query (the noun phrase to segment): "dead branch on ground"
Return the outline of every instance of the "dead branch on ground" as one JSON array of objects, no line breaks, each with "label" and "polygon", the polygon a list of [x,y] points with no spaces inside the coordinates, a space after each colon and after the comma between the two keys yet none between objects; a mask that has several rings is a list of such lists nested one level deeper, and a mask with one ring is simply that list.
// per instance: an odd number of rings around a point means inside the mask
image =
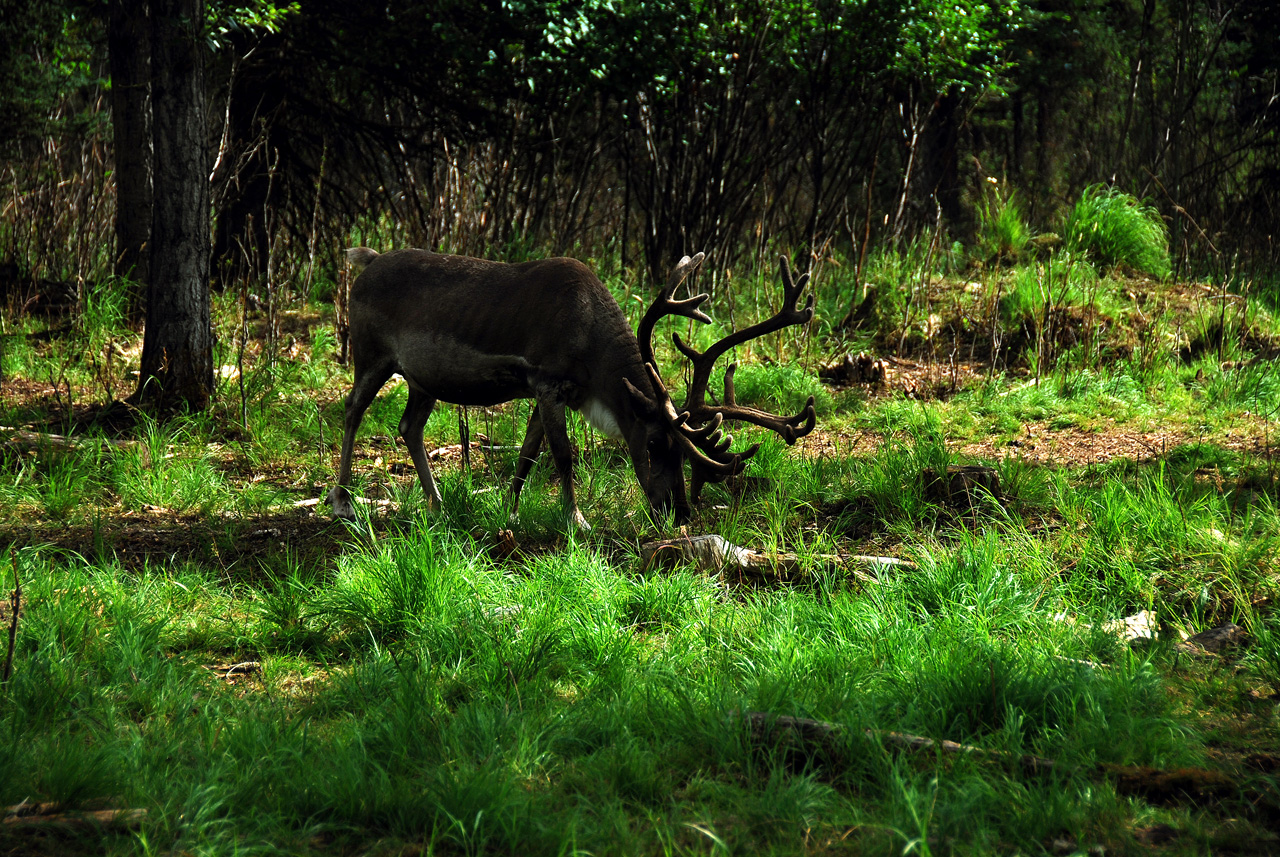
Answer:
[{"label": "dead branch on ground", "polygon": [[110,828],[135,829],[147,818],[147,810],[143,808],[90,810],[78,811],[61,811],[61,805],[56,803],[41,803],[29,804],[25,802],[4,809],[0,824],[7,828],[20,827],[61,828],[89,832]]},{"label": "dead branch on ground", "polygon": [[[886,745],[917,752],[931,751],[947,755],[966,756],[1016,765],[1028,775],[1041,776],[1056,773],[1068,775],[1081,772],[1111,780],[1119,794],[1139,795],[1154,802],[1166,803],[1190,800],[1195,802],[1225,798],[1241,793],[1243,785],[1222,772],[1198,768],[1185,768],[1166,770],[1142,766],[1099,763],[1090,771],[1080,768],[1064,766],[1054,760],[1029,754],[1020,754],[888,730],[865,729],[865,735]],[[842,740],[847,731],[842,724],[761,712],[746,712],[741,715],[755,741],[772,744],[791,754],[798,754],[807,759],[839,760],[842,754]]]},{"label": "dead branch on ground", "polygon": [[9,627],[7,651],[3,669],[0,673],[0,685],[6,684],[11,676],[21,604],[21,597],[22,593],[15,547],[11,546],[11,557],[13,570],[14,588],[11,593],[10,604],[11,613]]},{"label": "dead branch on ground", "polygon": [[644,543],[641,547],[641,571],[687,564],[712,575],[727,572],[759,576],[787,578],[804,576],[814,565],[837,566],[864,583],[877,583],[877,573],[896,568],[912,569],[916,566],[911,562],[890,557],[821,554],[805,557],[792,553],[766,553],[735,545],[717,533]]}]

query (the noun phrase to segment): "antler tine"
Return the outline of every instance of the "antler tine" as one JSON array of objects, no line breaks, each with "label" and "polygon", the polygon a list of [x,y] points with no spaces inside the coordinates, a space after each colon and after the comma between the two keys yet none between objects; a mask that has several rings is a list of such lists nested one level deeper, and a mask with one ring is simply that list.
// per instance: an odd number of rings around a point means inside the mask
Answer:
[{"label": "antler tine", "polygon": [[[708,407],[705,403],[706,388],[716,359],[735,346],[788,326],[807,324],[813,317],[814,296],[810,295],[804,309],[796,309],[796,303],[810,279],[808,272],[794,282],[787,257],[781,256],[780,261],[784,290],[783,306],[774,316],[726,336],[701,353],[684,343],[677,335],[672,335],[676,346],[691,362],[694,370],[685,407],[697,418],[707,418]],[[754,409],[744,409],[752,412],[752,416],[736,416],[726,411],[725,416],[729,419],[741,419],[770,428],[775,426],[758,421],[757,415],[773,416]],[[732,374],[731,369],[726,376],[730,398],[726,400],[731,404]]]},{"label": "antler tine", "polygon": [[667,279],[666,290],[672,291],[701,264],[705,257],[705,252],[698,252],[692,257],[685,255],[673,268]]},{"label": "antler tine", "polygon": [[799,412],[791,416],[774,414],[746,406],[720,407],[717,412],[722,413],[724,419],[751,423],[771,430],[780,435],[788,445],[792,445],[800,438],[812,432],[816,425],[816,413],[814,397],[810,396],[805,405]]},{"label": "antler tine", "polygon": [[774,414],[748,406],[737,405],[733,377],[738,364],[734,363],[726,368],[723,403],[715,408],[715,415],[718,419],[717,423],[726,420],[734,420],[751,423],[771,430],[780,435],[788,445],[793,445],[798,439],[807,435],[816,427],[815,397],[809,396],[803,408],[796,414],[789,416]]},{"label": "antler tine", "polygon": [[691,414],[687,412],[676,413],[654,363],[646,363],[646,368],[654,385],[662,407],[666,409],[675,440],[684,450],[696,471],[713,475],[709,478],[722,479],[741,471],[744,461],[756,453],[758,444],[743,453],[728,453],[733,440],[732,435],[722,435],[720,428],[723,418],[718,415],[711,417],[705,425],[695,429],[687,424]]},{"label": "antler tine", "polygon": [[[789,260],[784,254],[780,259],[781,274],[784,285],[784,307],[794,310],[796,302],[810,279],[810,272],[805,272],[800,278],[799,282],[794,285]],[[806,305],[806,311],[813,306],[814,298],[811,294]]]},{"label": "antler tine", "polygon": [[691,463],[690,499],[694,504],[698,501],[701,489],[706,482],[718,482],[738,473],[744,469],[746,461],[754,456],[760,450],[760,444],[756,443],[747,449],[733,455],[737,460],[736,468],[726,473],[723,469],[710,468],[695,459]]},{"label": "antler tine", "polygon": [[684,256],[674,267],[664,287],[646,311],[638,326],[637,338],[641,351],[642,361],[656,364],[652,340],[652,333],[657,322],[662,318],[669,315],[683,316],[704,323],[711,323],[711,318],[698,308],[709,298],[708,294],[699,294],[687,299],[677,301],[670,298],[675,289],[701,264],[706,256],[702,251],[692,257]]},{"label": "antler tine", "polygon": [[677,424],[687,436],[701,447],[721,448],[726,449],[732,444],[732,435],[722,435],[721,428],[723,421],[723,415],[718,412],[703,426],[696,428],[687,425],[690,417],[687,411],[678,416]]}]

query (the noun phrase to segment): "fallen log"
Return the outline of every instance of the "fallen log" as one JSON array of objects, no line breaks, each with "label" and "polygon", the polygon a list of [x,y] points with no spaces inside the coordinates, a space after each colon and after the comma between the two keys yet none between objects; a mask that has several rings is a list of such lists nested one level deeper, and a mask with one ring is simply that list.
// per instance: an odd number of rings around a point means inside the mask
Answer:
[{"label": "fallen log", "polygon": [[41,433],[0,426],[0,450],[9,450],[23,454],[48,449],[55,449],[67,451],[84,449],[99,444],[120,451],[141,448],[145,464],[150,464],[150,457],[148,447],[134,440],[116,440],[104,438],[76,438],[54,433]]},{"label": "fallen log", "polygon": [[[1143,766],[1101,763],[1087,773],[1110,780],[1119,794],[1140,796],[1154,803],[1193,802],[1226,798],[1241,793],[1242,784],[1222,772],[1197,768],[1165,770]],[[808,761],[839,760],[845,727],[841,724],[762,712],[747,712],[740,715],[755,741],[772,744],[791,754],[800,754]],[[1019,754],[889,730],[865,729],[865,735],[888,746],[919,752],[931,751],[951,755],[961,755],[1015,765],[1029,775],[1041,776],[1056,772],[1070,775],[1079,772],[1080,768],[1063,766],[1054,760],[1030,754]]]},{"label": "fallen log", "polygon": [[261,663],[257,661],[244,661],[232,664],[203,665],[205,669],[230,682],[237,676],[247,676],[261,671]]},{"label": "fallen log", "polygon": [[427,454],[429,461],[435,461],[443,457],[464,456],[472,449],[490,452],[513,451],[519,452],[520,447],[495,443],[483,434],[474,434],[475,440],[470,440],[465,446],[461,443],[446,445],[430,450]]},{"label": "fallen log", "polygon": [[[761,741],[778,741],[790,745],[786,749],[802,749],[806,746],[818,750],[825,755],[833,755],[846,729],[840,724],[761,712],[747,712],[743,716],[754,739]],[[939,751],[946,754],[971,755],[1007,763],[1012,762],[1029,774],[1044,775],[1058,768],[1053,760],[1028,754],[1015,754],[1005,751],[988,749],[944,739],[940,740],[891,730],[865,729],[864,733],[870,738],[891,746],[914,751]]]},{"label": "fallen log", "polygon": [[135,829],[147,818],[147,810],[143,808],[90,810],[78,811],[60,811],[60,805],[52,803],[42,803],[30,804],[24,803],[6,808],[0,824],[8,828],[21,827],[31,828],[38,827],[47,828],[51,827],[87,831],[96,831],[106,828]]},{"label": "fallen log", "polygon": [[735,545],[718,534],[707,534],[641,544],[641,571],[689,565],[708,574],[732,573],[784,577],[801,576],[807,572],[812,562],[841,567],[865,583],[877,582],[876,573],[895,568],[915,568],[914,563],[896,558],[858,555],[817,555],[804,559],[792,553],[767,553]]}]

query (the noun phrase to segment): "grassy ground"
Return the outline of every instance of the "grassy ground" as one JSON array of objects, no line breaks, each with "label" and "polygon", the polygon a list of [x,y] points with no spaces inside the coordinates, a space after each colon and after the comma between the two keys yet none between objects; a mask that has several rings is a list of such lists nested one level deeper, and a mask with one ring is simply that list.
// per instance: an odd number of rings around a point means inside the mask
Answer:
[{"label": "grassy ground", "polygon": [[[221,391],[212,413],[160,423],[94,424],[104,403],[127,392],[139,342],[107,295],[74,320],[6,319],[0,395],[0,575],[23,586],[11,678],[0,691],[0,805],[47,802],[62,810],[146,809],[133,828],[0,825],[0,853],[1136,854],[1274,853],[1280,846],[1279,625],[1272,619],[1280,569],[1274,437],[1280,390],[1272,296],[1262,287],[1176,285],[1062,260],[934,271],[921,253],[873,258],[866,279],[878,287],[858,328],[835,329],[855,295],[846,269],[821,278],[816,328],[754,344],[738,377],[739,397],[783,409],[818,393],[820,430],[791,449],[768,437],[742,486],[709,488],[689,531],[800,559],[799,573],[720,576],[691,566],[644,571],[640,544],[678,532],[649,518],[624,455],[578,424],[580,502],[594,529],[587,537],[565,534],[550,465],[536,468],[510,541],[505,489],[527,406],[469,412],[470,429],[498,445],[459,462],[457,411],[442,405],[426,429],[445,497],[444,515],[430,517],[395,429],[407,391],[391,384],[368,415],[357,448],[357,492],[375,501],[354,525],[330,521],[319,499],[333,480],[347,372],[335,364],[331,306],[307,304],[285,314],[272,352],[255,314],[240,354],[241,307],[219,296]],[[956,504],[929,491],[924,469],[983,463],[998,473],[1003,495]],[[817,363],[858,348],[892,356],[883,384],[818,385]],[[744,711],[836,723],[830,740],[806,744],[751,728]],[[1207,655],[1180,640],[1229,620],[1245,627],[1248,643]],[[772,287],[766,278],[714,313],[739,323],[762,312]],[[1157,638],[1128,644],[1107,624],[1146,610],[1156,617]],[[898,733],[956,741],[991,753],[905,748]],[[888,555],[914,563],[867,574],[839,557]],[[1020,763],[1025,754],[1055,762],[1051,770]]]}]

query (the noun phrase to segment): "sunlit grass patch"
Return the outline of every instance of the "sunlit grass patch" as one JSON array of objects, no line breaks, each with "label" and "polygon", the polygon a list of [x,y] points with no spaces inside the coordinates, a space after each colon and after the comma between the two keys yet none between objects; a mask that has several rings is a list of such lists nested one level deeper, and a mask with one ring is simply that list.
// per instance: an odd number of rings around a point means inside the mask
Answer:
[{"label": "sunlit grass patch", "polygon": [[1068,247],[1086,252],[1103,265],[1126,264],[1137,270],[1163,277],[1169,274],[1168,230],[1157,211],[1116,188],[1095,185],[1085,189],[1067,221],[1063,237]]},{"label": "sunlit grass patch", "polygon": [[211,460],[204,457],[174,456],[165,466],[155,467],[149,456],[137,452],[121,456],[115,467],[114,489],[125,509],[138,510],[146,506],[182,512],[189,511],[209,512],[231,500],[231,491],[226,479]]},{"label": "sunlit grass patch", "polygon": [[[0,693],[0,799],[148,807],[139,839],[121,838],[118,850],[226,852],[255,850],[667,853],[957,852],[1041,852],[1065,834],[1124,851],[1136,823],[1171,818],[1192,842],[1217,815],[1249,816],[1247,800],[1174,809],[1118,792],[1100,764],[1218,768],[1236,775],[1204,721],[1230,717],[1258,726],[1249,752],[1268,752],[1280,528],[1270,445],[1272,369],[1245,347],[1182,357],[1168,318],[1148,301],[1151,349],[1109,359],[1064,347],[1043,365],[1000,371],[936,400],[898,380],[838,392],[858,405],[838,412],[784,340],[739,355],[738,400],[793,413],[810,394],[819,398],[820,432],[792,447],[757,427],[733,426],[737,448],[762,443],[740,478],[709,486],[686,528],[650,515],[626,452],[571,419],[578,499],[593,531],[567,529],[551,457],[535,466],[513,523],[507,491],[529,406],[468,410],[469,429],[498,445],[472,450],[470,470],[457,459],[458,409],[441,404],[427,428],[445,508],[430,512],[397,431],[406,388],[389,383],[357,440],[355,492],[369,498],[352,525],[308,517],[334,477],[347,371],[325,362],[336,345],[324,320],[299,333],[297,355],[249,353],[244,412],[232,377],[212,414],[122,429],[117,447],[74,425],[74,448],[8,452],[0,462],[0,500],[26,593],[12,680]],[[1044,325],[1045,303],[1110,325],[1143,302],[1110,294],[1121,286],[1058,250],[1051,265],[999,271],[1009,324]],[[794,557],[795,573],[746,575],[693,562],[670,569],[642,568],[641,543],[713,533],[763,554]],[[1070,444],[1147,431],[1159,436],[1136,460],[1046,465],[1015,447],[1057,432]],[[876,299],[900,312],[949,282],[925,275],[927,245],[873,261],[866,274],[896,294]],[[832,750],[810,756],[758,738],[743,725],[742,711],[813,718],[839,728]],[[985,463],[999,476],[1001,492],[957,499],[932,491],[925,472]],[[1172,639],[1232,619],[1257,639],[1218,659],[1188,656]],[[906,753],[890,732],[967,742],[993,754]],[[1163,629],[1157,640],[1129,645],[1107,623],[1150,609]],[[1062,764],[1061,773],[1038,779],[999,753],[1034,754]],[[957,307],[996,309],[990,267]],[[730,294],[735,323],[766,308]],[[8,592],[9,553],[0,552],[0,596]],[[914,565],[875,565],[852,556],[904,559]],[[977,439],[994,459],[962,454]],[[51,536],[59,549],[21,547]],[[226,665],[257,665],[229,678]]]}]

